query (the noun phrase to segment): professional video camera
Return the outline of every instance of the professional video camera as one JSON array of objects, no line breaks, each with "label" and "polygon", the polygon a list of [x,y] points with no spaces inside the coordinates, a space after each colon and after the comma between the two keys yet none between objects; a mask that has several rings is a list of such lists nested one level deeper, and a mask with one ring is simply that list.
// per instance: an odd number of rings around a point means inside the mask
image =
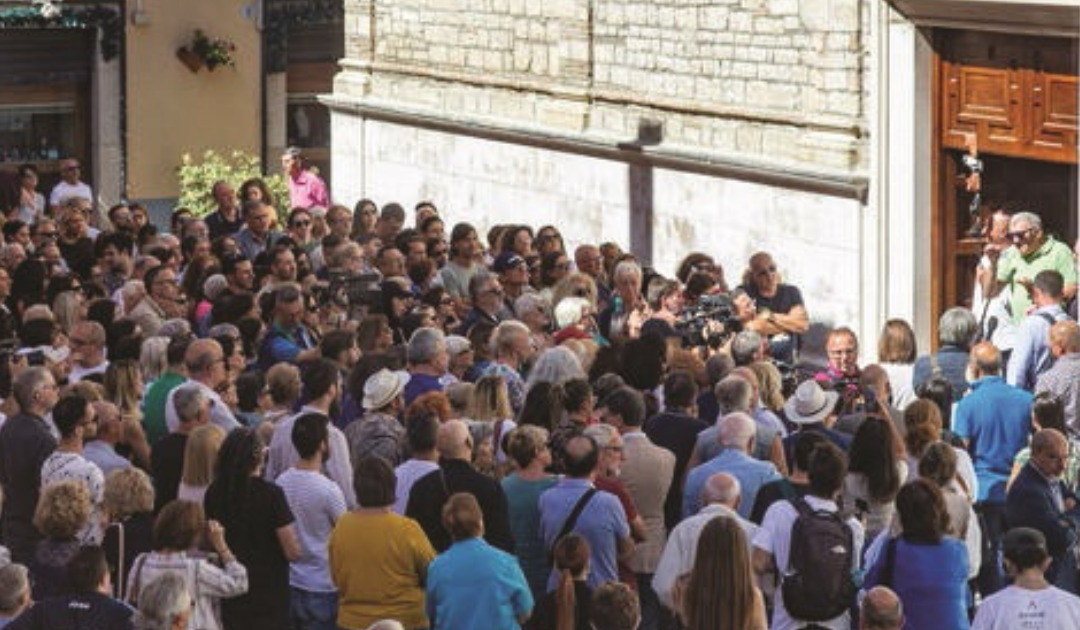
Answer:
[{"label": "professional video camera", "polygon": [[742,330],[742,323],[739,319],[732,295],[716,293],[703,296],[694,304],[685,307],[680,313],[674,328],[681,334],[684,347],[693,347],[706,345],[714,349],[721,347],[733,335]]},{"label": "professional video camera", "polygon": [[345,309],[363,309],[367,311],[378,312],[381,308],[381,301],[380,276],[374,273],[366,274],[353,274],[348,272],[330,271],[329,283],[320,283],[313,286],[312,291],[318,305],[323,306],[331,303]]}]

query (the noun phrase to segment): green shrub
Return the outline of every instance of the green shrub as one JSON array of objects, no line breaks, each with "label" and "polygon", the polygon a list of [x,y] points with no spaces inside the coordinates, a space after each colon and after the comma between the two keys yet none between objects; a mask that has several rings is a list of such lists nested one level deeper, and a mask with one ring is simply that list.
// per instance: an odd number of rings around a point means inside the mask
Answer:
[{"label": "green shrub", "polygon": [[267,175],[263,174],[259,160],[256,156],[237,150],[232,151],[227,157],[212,150],[207,150],[202,154],[200,162],[185,152],[178,170],[180,189],[179,206],[191,209],[194,215],[201,217],[211,213],[217,208],[210,192],[214,183],[222,179],[231,184],[237,191],[243,182],[252,178],[260,177],[265,181],[273,196],[279,217],[279,224],[283,224],[289,209],[289,195],[287,185],[282,175],[278,174]]}]

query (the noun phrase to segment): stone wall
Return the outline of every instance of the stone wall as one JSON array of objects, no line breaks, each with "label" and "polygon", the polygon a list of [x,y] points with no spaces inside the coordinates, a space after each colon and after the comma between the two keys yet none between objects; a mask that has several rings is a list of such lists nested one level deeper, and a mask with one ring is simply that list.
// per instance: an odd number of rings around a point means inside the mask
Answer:
[{"label": "stone wall", "polygon": [[347,1],[347,63],[335,95],[378,99],[435,112],[587,134],[602,138],[634,138],[641,116],[664,119],[666,144],[770,163],[781,161],[818,170],[865,171],[864,73],[866,0],[696,0],[486,0],[464,3],[454,0]]},{"label": "stone wall", "polygon": [[[482,230],[498,222],[557,223],[571,245],[610,239],[628,245],[633,228],[652,233],[652,251],[642,253],[662,272],[670,275],[682,254],[698,248],[716,256],[735,285],[751,252],[773,250],[786,278],[802,287],[815,322],[860,326],[867,253],[864,236],[869,215],[864,198],[868,167],[867,98],[868,0],[479,0],[346,0],[346,57],[331,97],[335,171],[334,199],[350,204],[364,195],[380,202],[434,199],[451,222],[468,219]],[[652,196],[631,200],[631,167],[644,156],[651,165]],[[662,122],[662,142],[633,146],[643,118]]]}]

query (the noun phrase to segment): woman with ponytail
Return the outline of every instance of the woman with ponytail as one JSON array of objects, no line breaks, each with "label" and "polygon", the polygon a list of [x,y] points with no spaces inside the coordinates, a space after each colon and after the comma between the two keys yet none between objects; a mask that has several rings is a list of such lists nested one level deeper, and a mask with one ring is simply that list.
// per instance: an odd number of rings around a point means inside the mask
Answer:
[{"label": "woman with ponytail", "polygon": [[589,604],[592,593],[586,581],[589,571],[590,548],[587,541],[581,535],[571,532],[559,540],[553,551],[555,568],[559,573],[559,581],[554,591],[546,594],[540,599],[529,622],[525,625],[525,630],[589,630]]}]

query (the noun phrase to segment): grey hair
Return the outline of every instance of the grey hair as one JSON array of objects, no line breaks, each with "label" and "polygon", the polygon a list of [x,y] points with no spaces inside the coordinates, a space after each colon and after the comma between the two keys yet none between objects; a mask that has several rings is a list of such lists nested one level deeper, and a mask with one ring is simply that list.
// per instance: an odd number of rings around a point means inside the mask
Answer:
[{"label": "grey hair", "polygon": [[442,331],[434,328],[418,328],[409,339],[407,350],[407,359],[410,364],[419,365],[430,363],[438,354],[442,350],[446,349],[445,335]]},{"label": "grey hair", "polygon": [[24,410],[26,410],[33,406],[33,397],[35,393],[45,385],[52,376],[50,371],[45,366],[31,366],[22,371],[15,379],[13,386],[13,394],[20,407]]},{"label": "grey hair", "polygon": [[0,567],[0,613],[7,615],[18,611],[30,587],[28,574],[28,570],[23,564],[10,563]]},{"label": "grey hair", "polygon": [[616,265],[613,274],[613,281],[616,282],[622,278],[627,276],[632,275],[640,281],[643,272],[639,264],[632,260],[624,260]]},{"label": "grey hair", "polygon": [[712,475],[708,478],[702,490],[702,504],[713,504],[717,503],[731,505],[741,496],[741,485],[738,479],[731,474],[719,472]]},{"label": "grey hair", "polygon": [[139,364],[144,379],[147,383],[156,380],[168,368],[167,351],[170,341],[169,337],[155,336],[144,340],[140,353]]},{"label": "grey hair", "polygon": [[954,307],[944,312],[939,320],[939,329],[938,334],[939,342],[944,345],[954,345],[966,349],[970,347],[978,332],[978,322],[971,311],[962,307]]},{"label": "grey hair", "polygon": [[585,436],[593,438],[599,448],[606,448],[614,439],[618,432],[613,426],[606,424],[596,424],[586,427],[583,433]]},{"label": "grey hair", "polygon": [[229,323],[221,323],[215,325],[208,330],[207,337],[214,338],[225,336],[240,338],[241,334],[239,329],[235,324]]},{"label": "grey hair", "polygon": [[562,329],[579,322],[582,318],[582,314],[585,308],[592,306],[591,302],[585,298],[576,296],[571,296],[563,299],[557,304],[554,310],[554,318],[558,329]]},{"label": "grey hair", "polygon": [[742,412],[735,412],[722,416],[719,425],[719,441],[721,445],[731,448],[744,448],[748,439],[756,435],[756,424],[750,416]]},{"label": "grey hair", "polygon": [[405,630],[404,626],[398,621],[389,619],[385,619],[376,622],[367,628],[366,630]]},{"label": "grey hair", "polygon": [[475,302],[480,290],[488,284],[494,281],[498,280],[498,276],[486,270],[480,270],[469,280],[468,289],[470,299]]},{"label": "grey hair", "polygon": [[539,293],[527,292],[518,297],[513,304],[514,311],[519,314],[528,312],[533,310],[542,309],[546,311],[551,310],[547,300],[542,297]]},{"label": "grey hair", "polygon": [[175,625],[177,618],[191,607],[191,596],[187,588],[185,579],[181,574],[174,572],[165,572],[153,579],[141,589],[138,599],[138,610],[133,618],[134,627],[138,630],[169,630]]},{"label": "grey hair", "polygon": [[745,330],[738,333],[734,339],[731,348],[731,354],[736,366],[749,365],[755,361],[755,356],[761,351],[762,335],[756,331],[750,330]]},{"label": "grey hair", "polygon": [[174,408],[180,422],[189,422],[197,418],[207,397],[200,386],[193,383],[187,383],[178,387],[172,395]]},{"label": "grey hair", "polygon": [[749,412],[752,406],[753,389],[751,384],[745,379],[737,375],[729,375],[723,379],[715,386],[714,391],[721,415],[736,412]]},{"label": "grey hair", "polygon": [[165,321],[157,333],[160,336],[171,338],[176,337],[186,337],[191,336],[192,332],[191,325],[186,319],[180,318],[174,318]]},{"label": "grey hair", "polygon": [[1042,230],[1043,225],[1041,219],[1037,214],[1027,211],[1022,211],[1013,215],[1010,220],[1010,227],[1022,223],[1027,223],[1030,227]]},{"label": "grey hair", "polygon": [[527,388],[538,382],[548,382],[554,385],[561,385],[570,380],[587,378],[578,357],[571,350],[563,346],[556,346],[542,352],[531,369],[527,384]]},{"label": "grey hair", "polygon": [[498,354],[501,352],[512,348],[516,339],[522,335],[528,336],[530,332],[527,326],[521,322],[516,320],[509,320],[499,323],[493,332],[490,343],[492,354]]}]

